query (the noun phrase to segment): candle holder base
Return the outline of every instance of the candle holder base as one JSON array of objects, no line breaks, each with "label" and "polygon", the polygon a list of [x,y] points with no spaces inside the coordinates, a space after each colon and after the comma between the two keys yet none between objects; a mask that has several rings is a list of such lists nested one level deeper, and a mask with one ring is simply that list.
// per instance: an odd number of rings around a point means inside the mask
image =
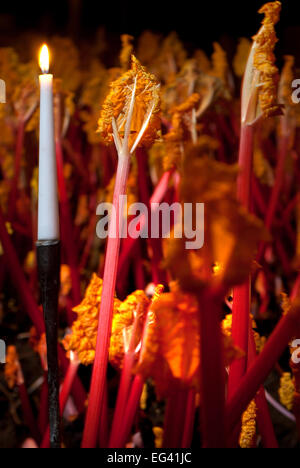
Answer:
[{"label": "candle holder base", "polygon": [[60,385],[59,378],[58,353],[58,303],[60,284],[60,240],[54,241],[38,241],[36,245],[37,249],[37,260],[41,299],[43,308],[45,323],[47,347],[48,371],[49,403],[50,448],[61,448],[61,422],[59,400],[59,389]]}]

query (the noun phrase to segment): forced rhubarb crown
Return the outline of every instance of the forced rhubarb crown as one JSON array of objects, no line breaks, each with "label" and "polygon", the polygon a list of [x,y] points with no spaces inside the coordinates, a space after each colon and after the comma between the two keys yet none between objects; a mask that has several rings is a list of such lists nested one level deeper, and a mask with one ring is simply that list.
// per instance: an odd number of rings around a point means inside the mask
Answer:
[{"label": "forced rhubarb crown", "polygon": [[130,123],[129,136],[129,145],[133,151],[138,146],[151,146],[157,138],[159,138],[161,128],[160,109],[160,86],[155,77],[146,70],[133,55],[131,58],[131,69],[125,73],[110,85],[110,91],[103,105],[98,125],[98,132],[105,143],[110,144],[118,132],[118,140],[121,142],[123,135],[126,140],[128,123]]},{"label": "forced rhubarb crown", "polygon": [[274,53],[275,46],[278,40],[276,36],[275,27],[280,17],[281,3],[279,1],[268,3],[261,8],[258,12],[265,15],[262,26],[257,35],[253,37],[253,44],[250,53],[244,77],[242,92],[242,123],[251,125],[261,117],[266,118],[279,115],[282,115],[282,105],[278,104],[278,79],[279,73],[275,63],[276,59]]}]

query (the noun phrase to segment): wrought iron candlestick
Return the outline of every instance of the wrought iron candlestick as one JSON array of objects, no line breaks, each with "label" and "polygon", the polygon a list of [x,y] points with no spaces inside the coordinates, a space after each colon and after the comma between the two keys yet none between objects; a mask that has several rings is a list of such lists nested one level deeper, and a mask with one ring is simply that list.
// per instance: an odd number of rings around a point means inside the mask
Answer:
[{"label": "wrought iron candlestick", "polygon": [[59,377],[58,354],[58,303],[60,284],[60,240],[54,240],[52,241],[37,241],[37,253],[38,269],[41,297],[45,321],[47,346],[48,372],[49,402],[50,448],[61,448],[61,422],[59,400]]}]

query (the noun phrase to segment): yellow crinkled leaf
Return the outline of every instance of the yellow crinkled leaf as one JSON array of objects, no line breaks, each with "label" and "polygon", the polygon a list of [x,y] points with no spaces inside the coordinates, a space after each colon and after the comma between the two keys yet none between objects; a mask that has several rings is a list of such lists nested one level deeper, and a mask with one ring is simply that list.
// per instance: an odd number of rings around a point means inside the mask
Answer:
[{"label": "yellow crinkled leaf", "polygon": [[148,73],[145,69],[133,55],[131,69],[110,85],[110,91],[103,105],[98,125],[98,131],[103,141],[108,144],[113,142],[113,131],[112,122],[115,118],[119,133],[122,137],[124,133],[132,95],[132,90],[136,83],[135,101],[131,128],[131,134],[129,140],[130,146],[132,146],[144,123],[147,116],[152,111],[150,120],[141,140],[140,145],[145,146],[151,146],[158,137],[161,128],[160,111],[160,103],[159,86],[154,76]]},{"label": "yellow crinkled leaf", "polygon": [[[68,352],[73,351],[77,352],[79,360],[85,365],[89,365],[94,362],[98,328],[99,314],[99,310],[101,302],[103,282],[95,273],[86,291],[85,296],[81,304],[73,309],[78,316],[72,327],[72,333],[66,336],[63,342],[65,348]],[[136,346],[141,341],[142,325],[149,305],[149,301],[143,291],[136,291],[127,298],[123,303],[116,298],[114,301],[114,310],[112,328],[112,334],[109,353],[111,363],[118,368],[122,367],[123,359],[126,347],[131,338],[131,333],[136,316],[138,313],[138,325],[135,330],[136,334]]]},{"label": "yellow crinkled leaf", "polygon": [[[151,306],[150,318],[144,344],[136,371],[143,375],[145,379],[154,378],[156,389],[159,397],[165,397],[170,391],[176,382],[180,382],[181,385],[199,388],[200,345],[199,314],[198,302],[194,296],[182,293],[174,283],[171,287],[171,293],[164,294]],[[227,365],[240,356],[239,351],[233,346],[231,338],[224,335],[225,360]]]}]

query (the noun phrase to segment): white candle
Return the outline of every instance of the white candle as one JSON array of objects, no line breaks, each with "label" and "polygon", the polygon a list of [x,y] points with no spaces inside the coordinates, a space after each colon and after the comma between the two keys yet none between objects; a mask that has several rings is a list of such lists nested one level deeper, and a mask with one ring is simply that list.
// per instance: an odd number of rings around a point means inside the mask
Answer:
[{"label": "white candle", "polygon": [[60,239],[59,220],[58,193],[57,184],[57,173],[55,149],[54,119],[53,98],[53,75],[48,74],[49,70],[49,52],[46,45],[42,47],[40,55],[40,66],[43,73],[40,77],[40,124],[39,147],[39,188],[38,211],[38,241],[52,240],[56,240]]}]

